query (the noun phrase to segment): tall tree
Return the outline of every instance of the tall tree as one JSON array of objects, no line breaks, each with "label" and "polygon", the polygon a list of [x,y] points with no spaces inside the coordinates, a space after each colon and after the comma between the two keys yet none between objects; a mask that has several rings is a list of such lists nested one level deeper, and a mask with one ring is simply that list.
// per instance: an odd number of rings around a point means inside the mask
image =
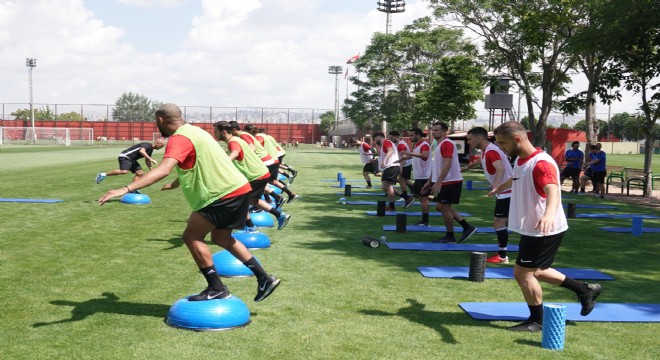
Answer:
[{"label": "tall tree", "polygon": [[[582,15],[575,11],[574,3],[579,0],[527,0],[521,1],[499,0],[429,0],[434,8],[437,17],[444,20],[457,21],[481,37],[483,41],[483,54],[485,65],[496,71],[504,71],[511,75],[524,94],[528,112],[527,116],[534,135],[534,145],[544,147],[546,139],[547,118],[554,105],[555,97],[565,92],[565,85],[569,82],[568,71],[574,66],[575,58],[566,53],[567,42],[573,34],[577,21]],[[533,92],[537,89],[541,89],[541,99],[536,98]],[[534,110],[535,104],[540,110],[537,119]]]},{"label": "tall tree", "polygon": [[333,111],[328,111],[323,113],[319,116],[320,120],[320,131],[325,134],[335,126],[335,112]]},{"label": "tall tree", "polygon": [[160,102],[152,100],[142,95],[130,92],[122,94],[116,101],[113,111],[113,119],[116,121],[122,121],[139,122],[152,121],[154,117],[154,113],[160,105]]}]

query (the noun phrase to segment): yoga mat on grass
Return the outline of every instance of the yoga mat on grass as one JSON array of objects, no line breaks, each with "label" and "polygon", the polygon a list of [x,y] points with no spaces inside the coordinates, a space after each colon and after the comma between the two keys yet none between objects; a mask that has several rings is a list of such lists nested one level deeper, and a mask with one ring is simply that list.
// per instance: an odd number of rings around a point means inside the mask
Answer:
[{"label": "yoga mat on grass", "polygon": [[640,214],[600,214],[597,213],[593,214],[576,214],[576,218],[603,218],[624,219],[631,218],[637,216],[646,219],[656,219],[660,218],[660,217],[652,215]]},{"label": "yoga mat on grass", "polygon": [[[381,192],[352,192],[352,196],[377,196],[386,197],[385,193]],[[339,195],[344,195],[344,192],[337,192],[334,194]]]},{"label": "yoga mat on grass", "polygon": [[[347,179],[346,178],[345,182],[361,182],[365,183],[367,182],[363,179],[360,180],[356,179],[351,180]],[[332,179],[322,179],[319,181],[324,182],[339,182],[338,180]],[[381,181],[372,179],[372,183],[379,182]]]},{"label": "yoga mat on grass", "polygon": [[[417,268],[420,273],[425,277],[430,278],[463,278],[467,279],[469,274],[469,267],[465,266],[422,266]],[[611,276],[594,269],[580,268],[554,268],[565,275],[575,279],[586,280],[613,280],[615,279]],[[514,279],[513,266],[507,267],[486,267],[485,274],[485,278],[490,279]]]},{"label": "yoga mat on grass", "polygon": [[[388,242],[386,245],[393,250],[402,250],[425,251],[498,251],[498,244],[484,244],[462,243],[443,243],[421,242]],[[517,252],[520,246],[508,244],[508,252]]]},{"label": "yoga mat on grass", "polygon": [[[601,303],[596,300],[596,304],[592,312],[587,316],[580,316],[581,305],[578,303],[553,303],[566,306],[567,310],[566,320],[580,322],[660,322],[660,304],[622,303]],[[526,303],[522,302],[511,303],[501,302],[465,302],[458,305],[474,319],[494,321],[498,320],[505,321],[523,321],[527,319],[529,315],[529,310]]]},{"label": "yoga mat on grass", "polygon": [[[400,213],[406,214],[409,216],[422,216],[422,212],[416,212],[394,211],[386,211],[384,216],[395,216]],[[429,212],[429,216],[442,216],[442,212]],[[366,211],[365,213],[370,216],[375,216],[377,215],[377,211]],[[464,217],[468,217],[472,215],[467,213],[459,212],[460,216]]]},{"label": "yoga mat on grass", "polygon": [[[353,189],[360,188],[366,188],[366,185],[351,185],[352,190]],[[338,188],[344,188],[343,186],[337,185],[332,185],[329,187]]]},{"label": "yoga mat on grass", "polygon": [[[603,209],[619,209],[615,206],[609,205],[589,204],[576,204],[576,208],[584,208]],[[564,203],[562,207],[566,208],[568,207],[568,203]]]},{"label": "yoga mat on grass", "polygon": [[[630,227],[602,227],[599,229],[604,230],[609,232],[622,233],[632,233],[632,228]],[[644,233],[660,233],[660,228],[643,228],[640,230]]]},{"label": "yoga mat on grass", "polygon": [[6,202],[27,203],[55,203],[62,202],[65,200],[49,199],[41,199],[19,198],[0,198],[0,202]]},{"label": "yoga mat on grass", "polygon": [[[406,232],[445,232],[447,227],[443,226],[428,226],[406,225]],[[477,233],[495,233],[495,229],[492,227],[478,227]],[[382,229],[385,231],[396,231],[396,225],[383,225]],[[459,233],[463,231],[462,227],[458,226],[454,228],[454,232]],[[508,232],[511,233],[511,231]]]},{"label": "yoga mat on grass", "polygon": [[[345,203],[348,205],[377,205],[377,201],[350,201],[350,200]],[[405,204],[403,199],[399,199],[395,201],[396,205],[401,205]],[[419,206],[421,204],[418,202],[414,202],[411,206],[415,205]]]}]

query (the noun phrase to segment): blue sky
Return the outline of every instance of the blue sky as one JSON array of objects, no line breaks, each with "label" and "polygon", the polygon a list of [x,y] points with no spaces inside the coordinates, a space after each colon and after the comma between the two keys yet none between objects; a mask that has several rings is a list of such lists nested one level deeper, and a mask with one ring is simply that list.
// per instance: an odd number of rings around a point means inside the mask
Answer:
[{"label": "blue sky", "polygon": [[[344,65],[347,59],[364,50],[374,32],[384,32],[385,14],[376,11],[376,0],[35,0],[0,0],[0,103],[28,103],[25,58],[32,57],[38,60],[34,73],[34,99],[35,103],[62,104],[113,104],[122,93],[135,92],[155,100],[189,106],[306,108],[331,109],[334,105],[334,77],[327,73],[328,65]],[[397,31],[417,18],[431,14],[424,0],[408,0],[405,13],[393,15],[393,30]],[[628,96],[626,103],[614,103],[612,112],[635,111],[636,105]],[[607,118],[607,107],[601,106],[597,109],[598,118]],[[346,82],[340,84],[340,99],[346,97]],[[480,116],[486,116],[482,104],[476,104]]]}]

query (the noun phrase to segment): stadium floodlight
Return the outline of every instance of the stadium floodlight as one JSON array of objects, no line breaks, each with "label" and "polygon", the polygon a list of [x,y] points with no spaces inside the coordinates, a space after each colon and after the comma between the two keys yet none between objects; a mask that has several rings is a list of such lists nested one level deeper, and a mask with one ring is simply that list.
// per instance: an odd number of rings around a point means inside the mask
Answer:
[{"label": "stadium floodlight", "polygon": [[33,101],[32,72],[34,67],[36,67],[36,59],[32,58],[26,58],[26,65],[28,68],[29,93],[30,114],[32,131],[33,135],[36,141],[36,136],[34,136],[35,132],[35,127],[34,110]]},{"label": "stadium floodlight", "polygon": [[338,128],[339,109],[338,78],[339,74],[341,74],[343,70],[341,66],[329,66],[328,69],[328,73],[330,74],[334,74],[335,76],[335,103],[334,107],[335,117],[335,130],[339,129]]}]

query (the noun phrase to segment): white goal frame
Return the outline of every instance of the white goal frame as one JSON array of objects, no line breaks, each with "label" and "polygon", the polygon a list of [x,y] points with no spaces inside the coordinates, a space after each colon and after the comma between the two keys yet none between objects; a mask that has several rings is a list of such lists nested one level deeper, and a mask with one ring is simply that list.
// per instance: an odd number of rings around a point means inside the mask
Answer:
[{"label": "white goal frame", "polygon": [[94,145],[93,128],[66,128],[30,127],[0,127],[0,145],[58,145],[62,146],[81,145]]}]

